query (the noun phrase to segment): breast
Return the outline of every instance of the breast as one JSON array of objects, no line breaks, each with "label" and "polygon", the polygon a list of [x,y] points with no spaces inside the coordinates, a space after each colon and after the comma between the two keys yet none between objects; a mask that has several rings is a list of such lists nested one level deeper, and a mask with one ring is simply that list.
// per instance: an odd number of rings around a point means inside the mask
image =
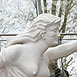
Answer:
[{"label": "breast", "polygon": [[[25,74],[30,77],[49,77],[50,76],[50,72],[49,71],[48,66],[44,59],[41,59],[39,66],[38,63],[35,63],[37,62],[32,60],[34,59],[30,60],[29,61],[29,62],[24,63],[24,61],[21,63],[24,64],[19,66],[20,70],[24,72],[24,74]],[[21,68],[21,66],[22,66],[22,67]],[[25,68],[25,69],[24,70],[24,68]]]},{"label": "breast", "polygon": [[35,76],[38,72],[38,66],[39,66],[37,62],[36,64],[36,62],[32,60],[33,61],[30,60],[25,62],[24,61],[17,66],[23,73],[30,77],[35,77]]}]

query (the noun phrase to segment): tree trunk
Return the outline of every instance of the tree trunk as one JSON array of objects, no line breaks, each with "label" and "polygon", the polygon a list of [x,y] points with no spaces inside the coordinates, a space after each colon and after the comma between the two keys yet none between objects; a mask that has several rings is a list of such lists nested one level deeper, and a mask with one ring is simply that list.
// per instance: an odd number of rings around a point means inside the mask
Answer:
[{"label": "tree trunk", "polygon": [[47,4],[46,0],[43,0],[44,4],[44,13],[47,13]]}]

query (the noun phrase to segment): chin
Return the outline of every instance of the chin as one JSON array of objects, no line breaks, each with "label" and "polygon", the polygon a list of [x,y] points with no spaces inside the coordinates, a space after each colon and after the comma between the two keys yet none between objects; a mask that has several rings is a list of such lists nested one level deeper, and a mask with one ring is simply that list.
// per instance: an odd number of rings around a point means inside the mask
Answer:
[{"label": "chin", "polygon": [[53,46],[58,45],[58,42],[57,41],[52,44],[50,45]]},{"label": "chin", "polygon": [[55,45],[58,45],[58,42],[56,40]]}]

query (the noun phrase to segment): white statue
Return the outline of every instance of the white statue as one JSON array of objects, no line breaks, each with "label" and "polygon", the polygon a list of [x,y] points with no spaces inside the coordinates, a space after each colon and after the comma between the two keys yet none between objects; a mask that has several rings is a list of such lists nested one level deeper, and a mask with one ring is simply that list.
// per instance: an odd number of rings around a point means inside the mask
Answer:
[{"label": "white statue", "polygon": [[76,51],[77,51],[77,41],[72,41],[72,42],[61,45],[55,47],[51,47],[53,46],[57,44],[58,44],[58,39],[60,36],[59,32],[59,28],[60,18],[55,16],[51,14],[42,14],[40,15],[36,18],[35,19],[31,26],[27,31],[20,34],[19,34],[13,38],[9,40],[8,44],[7,42],[7,47],[3,49],[0,53],[0,77],[49,77],[50,75],[50,73],[48,67],[48,63],[51,59],[52,60],[62,57],[66,56]]}]

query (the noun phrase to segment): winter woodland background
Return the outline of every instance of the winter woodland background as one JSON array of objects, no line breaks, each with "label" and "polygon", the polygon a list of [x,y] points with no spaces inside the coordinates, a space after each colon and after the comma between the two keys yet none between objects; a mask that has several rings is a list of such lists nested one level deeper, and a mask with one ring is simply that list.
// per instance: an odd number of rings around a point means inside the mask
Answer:
[{"label": "winter woodland background", "polygon": [[[61,33],[77,33],[77,0],[0,0],[0,34],[17,34],[21,32],[26,30],[30,25],[35,17],[39,14],[37,14],[38,8],[40,11],[40,13],[51,13],[57,16],[61,17],[60,30]],[[68,71],[70,75],[70,77],[77,77],[77,53],[75,53],[67,57],[65,57],[62,59],[63,63],[63,68],[67,70],[68,70]],[[60,69],[61,67],[60,59],[57,61],[58,60],[50,62],[49,67],[52,75],[53,74],[54,74],[55,69],[59,67]],[[77,39],[77,35],[67,36],[62,35],[62,37],[61,35],[62,39]],[[1,41],[0,45],[1,44],[0,48],[1,47],[2,48],[6,45],[6,41]],[[41,7],[36,8],[37,5],[35,4],[37,1],[41,3],[40,4]],[[5,40],[9,38],[3,36],[2,36],[1,35],[0,40]],[[61,43],[69,42],[72,40],[62,40]],[[55,65],[53,69],[53,67],[54,63]],[[58,62],[58,67],[57,65]]]}]

